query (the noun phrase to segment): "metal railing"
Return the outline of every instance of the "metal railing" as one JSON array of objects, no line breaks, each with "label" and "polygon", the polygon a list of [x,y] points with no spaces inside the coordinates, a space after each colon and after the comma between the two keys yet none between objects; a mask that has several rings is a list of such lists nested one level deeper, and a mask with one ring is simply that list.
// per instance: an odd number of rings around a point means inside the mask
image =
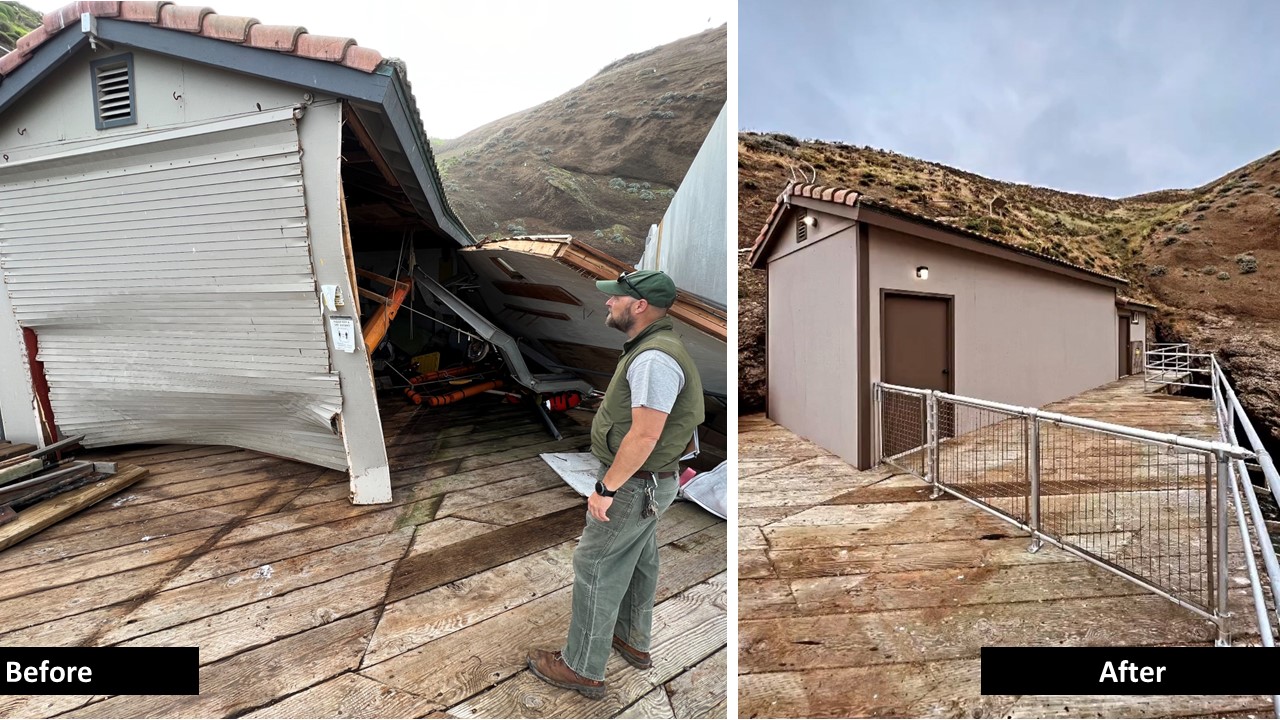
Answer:
[{"label": "metal railing", "polygon": [[[1046,541],[1116,573],[1216,623],[1219,645],[1229,644],[1228,559],[1244,561],[1261,644],[1272,648],[1280,631],[1280,566],[1249,470],[1261,475],[1263,489],[1280,500],[1280,473],[1251,423],[1215,356],[1191,352],[1188,343],[1154,345],[1145,354],[1144,388],[1174,386],[1210,389],[1220,436],[1216,443],[925,390],[876,383],[875,433],[881,461],[933,483],[935,498],[947,491],[1031,533],[1033,553]],[[1242,548],[1230,553],[1228,510],[1233,513]],[[1251,451],[1240,446],[1237,429],[1243,432]],[[1276,717],[1280,717],[1280,695],[1272,697]]]},{"label": "metal railing", "polygon": [[1213,382],[1212,375],[1213,355],[1199,353],[1192,353],[1188,343],[1152,343],[1144,353],[1144,391],[1149,392],[1166,387],[1191,387],[1210,389]]},{"label": "metal railing", "polygon": [[1253,459],[1255,454],[1233,444],[1201,440],[927,390],[875,383],[877,447],[881,461],[926,480],[934,486],[933,498],[948,492],[1032,534],[1031,552],[1048,542],[1115,573],[1217,624],[1219,645],[1229,645],[1227,531],[1229,461]]},{"label": "metal railing", "polygon": [[[1274,647],[1275,628],[1280,628],[1280,567],[1245,459],[1235,459],[1227,468],[1228,482],[1235,510],[1236,523],[1242,540],[1244,556],[1261,643],[1265,647]],[[1227,442],[1237,444],[1237,426],[1242,429],[1256,457],[1256,468],[1274,501],[1280,498],[1280,475],[1270,455],[1243,409],[1220,364],[1214,356],[1211,360],[1211,388],[1220,435]],[[1280,719],[1280,694],[1272,697],[1276,716]],[[1259,558],[1266,578],[1265,584],[1257,568]],[[1267,596],[1269,591],[1271,605],[1268,613]]]}]

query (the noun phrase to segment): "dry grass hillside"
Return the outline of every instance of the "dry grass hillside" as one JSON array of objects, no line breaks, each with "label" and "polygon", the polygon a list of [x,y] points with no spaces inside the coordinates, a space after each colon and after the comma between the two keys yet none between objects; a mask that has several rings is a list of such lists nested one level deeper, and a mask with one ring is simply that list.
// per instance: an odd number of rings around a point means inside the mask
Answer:
[{"label": "dry grass hillside", "polygon": [[[855,188],[867,196],[1130,280],[1130,295],[1161,307],[1155,331],[1159,341],[1186,341],[1223,359],[1247,409],[1280,437],[1280,313],[1280,151],[1195,189],[1162,191],[1116,200],[1002,182],[890,152],[835,143],[800,141],[782,134],[741,133],[739,137],[739,248],[750,248],[776,198],[797,169],[825,185]],[[745,253],[740,256],[740,406],[743,412],[762,409],[764,394],[764,272],[747,269]]]},{"label": "dry grass hillside", "polygon": [[569,233],[626,262],[638,261],[650,225],[659,221],[726,99],[727,30],[723,26],[613,62],[577,88],[535,107],[490,123],[453,140],[438,141],[435,146],[437,160],[453,207],[476,236],[504,236],[514,234]]}]

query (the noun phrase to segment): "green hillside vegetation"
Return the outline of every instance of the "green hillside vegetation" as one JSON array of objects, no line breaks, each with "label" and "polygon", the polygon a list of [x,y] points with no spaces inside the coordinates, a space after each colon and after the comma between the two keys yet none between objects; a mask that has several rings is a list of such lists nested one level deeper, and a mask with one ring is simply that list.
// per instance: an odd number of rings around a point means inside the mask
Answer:
[{"label": "green hillside vegetation", "polygon": [[18,39],[41,24],[41,14],[19,3],[0,0],[0,55],[4,54],[13,49]]}]

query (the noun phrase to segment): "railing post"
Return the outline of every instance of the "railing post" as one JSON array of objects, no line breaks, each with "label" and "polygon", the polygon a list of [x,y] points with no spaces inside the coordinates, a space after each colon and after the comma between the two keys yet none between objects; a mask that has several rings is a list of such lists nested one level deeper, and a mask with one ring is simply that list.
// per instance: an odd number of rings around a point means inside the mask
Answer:
[{"label": "railing post", "polygon": [[928,434],[926,438],[927,452],[926,458],[927,464],[926,472],[928,480],[933,484],[933,489],[930,495],[930,499],[936,499],[943,495],[938,470],[938,441],[939,431],[937,398],[936,391],[931,390],[928,394],[927,407],[927,430]]},{"label": "railing post", "polygon": [[1218,452],[1216,491],[1217,499],[1216,517],[1217,527],[1217,560],[1215,615],[1218,631],[1217,646],[1224,647],[1230,646],[1230,635],[1228,625],[1228,570],[1227,483],[1229,475],[1228,458],[1224,452]]},{"label": "railing post", "polygon": [[1027,418],[1026,444],[1028,472],[1030,484],[1029,497],[1029,526],[1032,530],[1032,542],[1028,549],[1029,553],[1035,553],[1042,547],[1043,541],[1041,536],[1040,489],[1039,425],[1037,416],[1032,412]]}]

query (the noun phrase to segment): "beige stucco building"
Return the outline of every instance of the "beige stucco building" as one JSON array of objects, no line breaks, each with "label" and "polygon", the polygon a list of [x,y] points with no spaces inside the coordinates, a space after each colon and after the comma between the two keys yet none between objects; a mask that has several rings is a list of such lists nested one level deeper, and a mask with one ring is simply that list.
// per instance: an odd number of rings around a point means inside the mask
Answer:
[{"label": "beige stucco building", "polygon": [[767,364],[769,418],[865,469],[872,464],[872,388],[875,381],[931,389],[1024,406],[1040,406],[1141,370],[1146,315],[1153,307],[1126,300],[1117,293],[1128,285],[1125,281],[864,198],[855,191],[794,183],[780,196],[751,254],[752,266],[768,269]]}]

